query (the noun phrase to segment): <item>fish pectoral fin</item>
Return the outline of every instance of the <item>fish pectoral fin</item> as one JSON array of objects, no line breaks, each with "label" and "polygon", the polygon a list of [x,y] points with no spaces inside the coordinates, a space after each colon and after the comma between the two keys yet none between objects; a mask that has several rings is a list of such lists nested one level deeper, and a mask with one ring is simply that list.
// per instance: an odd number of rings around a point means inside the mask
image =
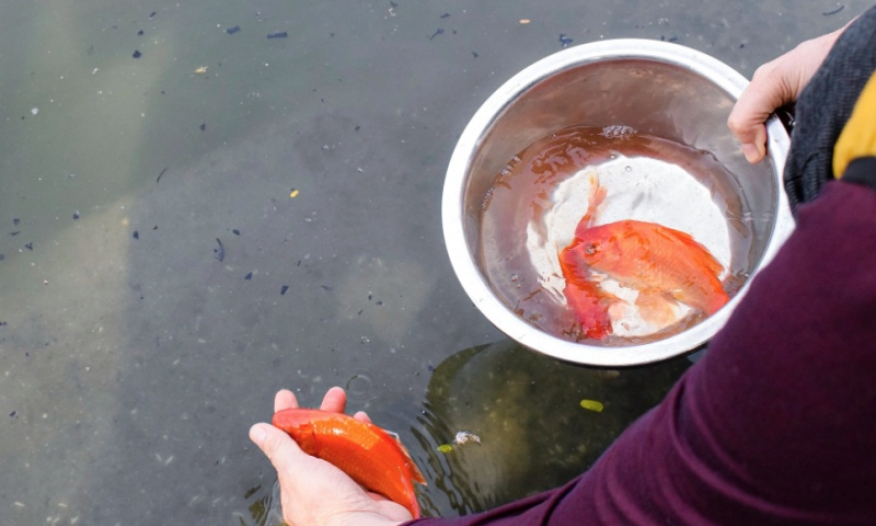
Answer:
[{"label": "fish pectoral fin", "polygon": [[678,304],[674,298],[668,292],[658,289],[651,288],[639,291],[635,304],[642,319],[651,325],[659,327],[665,327],[677,321],[676,308]]}]

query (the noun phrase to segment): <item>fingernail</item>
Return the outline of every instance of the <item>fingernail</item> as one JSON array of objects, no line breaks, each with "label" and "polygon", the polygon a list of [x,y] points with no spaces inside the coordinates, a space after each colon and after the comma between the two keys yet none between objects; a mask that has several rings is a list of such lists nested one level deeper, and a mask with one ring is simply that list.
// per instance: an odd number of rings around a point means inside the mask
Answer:
[{"label": "fingernail", "polygon": [[756,163],[761,160],[761,155],[758,148],[753,144],[748,143],[742,145],[742,151],[744,155],[749,163]]},{"label": "fingernail", "polygon": [[261,424],[257,424],[251,427],[249,435],[252,441],[258,445],[260,445],[265,439],[267,434],[265,428]]}]

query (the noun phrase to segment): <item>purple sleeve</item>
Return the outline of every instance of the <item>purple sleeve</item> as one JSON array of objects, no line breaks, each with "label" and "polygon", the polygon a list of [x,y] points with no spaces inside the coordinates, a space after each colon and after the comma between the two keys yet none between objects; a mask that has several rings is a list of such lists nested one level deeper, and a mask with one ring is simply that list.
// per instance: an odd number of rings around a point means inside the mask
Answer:
[{"label": "purple sleeve", "polygon": [[798,227],[774,260],[756,279],[724,329],[713,339],[708,353],[680,379],[663,402],[628,428],[589,471],[563,487],[477,515],[453,519],[420,519],[418,526],[459,525],[673,525],[876,524],[876,258],[876,191],[859,184],[835,182],[827,184],[818,200],[798,208]]}]

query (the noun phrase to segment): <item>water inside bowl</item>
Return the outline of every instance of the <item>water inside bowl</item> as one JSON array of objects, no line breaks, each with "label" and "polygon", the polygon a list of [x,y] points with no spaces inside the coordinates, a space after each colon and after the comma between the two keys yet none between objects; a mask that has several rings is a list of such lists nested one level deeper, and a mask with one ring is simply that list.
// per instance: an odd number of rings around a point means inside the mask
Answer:
[{"label": "water inside bowl", "polygon": [[597,345],[618,346],[646,343],[674,335],[704,320],[706,313],[680,302],[672,302],[672,317],[655,322],[635,305],[640,291],[603,274],[598,287],[619,299],[610,310],[612,334],[598,340],[586,337],[563,293],[566,282],[557,255],[573,240],[576,226],[588,209],[592,184],[599,184],[607,193],[593,223],[597,225],[632,219],[654,223],[685,232],[701,243],[724,268],[719,277],[727,294],[733,296],[747,279],[754,217],[747,213],[744,198],[735,177],[707,152],[661,138],[640,134],[630,127],[620,125],[606,127],[574,126],[540,139],[513,157],[497,176],[485,194],[481,208],[481,266],[492,288],[507,306],[532,325],[564,339]]}]

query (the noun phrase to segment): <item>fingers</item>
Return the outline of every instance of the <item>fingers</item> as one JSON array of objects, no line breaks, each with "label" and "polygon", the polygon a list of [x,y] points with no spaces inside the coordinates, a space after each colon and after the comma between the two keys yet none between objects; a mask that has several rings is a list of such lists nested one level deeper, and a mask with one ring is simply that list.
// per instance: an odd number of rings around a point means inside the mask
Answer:
[{"label": "fingers", "polygon": [[755,73],[751,82],[743,92],[730,114],[727,124],[741,144],[743,153],[750,163],[757,163],[766,155],[766,130],[764,124],[773,111],[796,98],[796,92],[789,83],[781,59],[762,65]]},{"label": "fingers", "polygon": [[[333,387],[328,390],[323,399],[320,409],[324,411],[344,413],[346,404],[346,394],[343,388],[337,387]],[[300,407],[296,397],[290,390],[282,389],[276,393],[274,403],[274,412],[278,412],[287,409],[292,409]]]},{"label": "fingers", "polygon": [[740,96],[729,116],[727,124],[741,144],[743,153],[748,161],[754,163],[759,162],[766,155],[766,132],[764,124],[769,116],[776,110],[787,103],[795,101],[825,59],[836,40],[845,28],[834,32],[802,43],[787,53],[763,65],[756,70],[750,83]]},{"label": "fingers", "polygon": [[366,423],[371,423],[370,417],[363,411],[357,411],[353,416],[353,418]]},{"label": "fingers", "polygon": [[345,411],[346,401],[346,394],[343,388],[339,387],[331,387],[326,393],[321,404],[320,409],[324,411],[342,413]]},{"label": "fingers", "polygon": [[287,409],[299,408],[297,399],[291,391],[284,389],[277,392],[275,396],[274,407],[274,412],[278,412]]}]

